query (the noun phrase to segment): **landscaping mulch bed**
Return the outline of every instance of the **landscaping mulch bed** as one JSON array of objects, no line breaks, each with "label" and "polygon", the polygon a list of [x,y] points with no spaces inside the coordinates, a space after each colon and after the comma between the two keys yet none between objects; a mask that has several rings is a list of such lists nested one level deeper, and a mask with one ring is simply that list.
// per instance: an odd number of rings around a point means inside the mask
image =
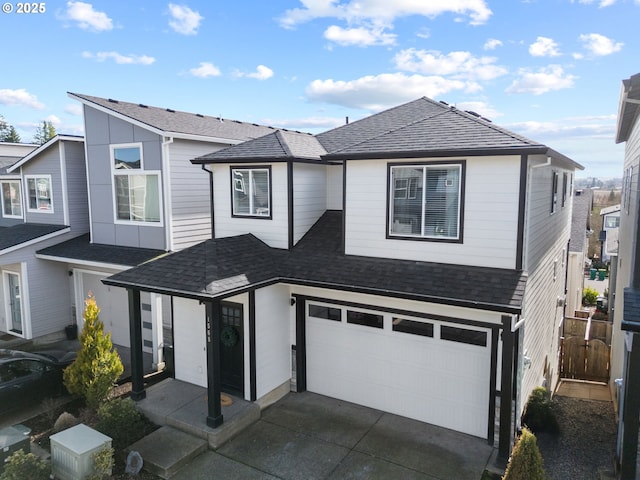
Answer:
[{"label": "landscaping mulch bed", "polygon": [[543,432],[536,433],[538,445],[544,461],[544,469],[549,480],[562,480],[571,479],[596,480],[614,478],[614,461],[617,433],[617,426],[612,402],[580,399],[555,395],[553,401],[560,427],[560,433],[556,435]]},{"label": "landscaping mulch bed", "polygon": [[[50,405],[45,412],[22,423],[31,429],[31,441],[50,453],[50,445],[49,436],[55,433],[53,427],[56,420],[63,412],[69,413],[91,427],[96,420],[96,415],[86,408],[82,399],[69,397],[69,401],[58,406]],[[118,480],[129,480],[133,479],[144,480],[161,480],[158,476],[142,471],[136,476],[125,474],[126,458],[125,452],[115,452],[113,474],[110,478]],[[131,383],[125,383],[114,388],[112,394],[113,398],[127,398],[131,390]],[[139,431],[139,438],[134,441],[142,438],[159,427],[147,421],[143,430]]]}]

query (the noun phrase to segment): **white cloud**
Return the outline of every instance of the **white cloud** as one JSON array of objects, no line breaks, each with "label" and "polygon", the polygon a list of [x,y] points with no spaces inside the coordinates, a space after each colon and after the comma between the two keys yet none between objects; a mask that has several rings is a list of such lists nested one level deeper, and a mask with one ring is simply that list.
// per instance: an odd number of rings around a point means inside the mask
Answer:
[{"label": "white cloud", "polygon": [[106,13],[94,10],[94,7],[89,3],[77,1],[67,1],[67,10],[63,17],[64,18],[76,22],[79,28],[95,32],[108,31],[113,29],[113,23]]},{"label": "white cloud", "polygon": [[551,66],[541,68],[536,71],[532,71],[528,69],[520,69],[518,72],[518,77],[506,90],[507,93],[530,93],[536,95],[540,95],[547,92],[574,87],[575,76],[565,73],[562,67],[558,65],[549,65]]},{"label": "white cloud", "polygon": [[287,10],[280,19],[281,27],[292,28],[299,24],[319,18],[337,18],[345,21],[351,25],[366,22],[371,22],[377,25],[390,25],[395,19],[408,16],[417,15],[433,18],[443,14],[448,13],[467,18],[470,24],[477,25],[485,23],[492,14],[485,0],[396,0],[389,2],[378,0],[348,0],[339,4],[337,0],[301,0],[302,7]]},{"label": "white cloud", "polygon": [[66,113],[76,116],[81,116],[83,112],[82,107],[81,105],[77,104],[69,104],[65,106],[64,111]]},{"label": "white cloud", "polygon": [[469,92],[476,92],[481,89],[477,83],[446,79],[440,76],[406,75],[402,73],[395,73],[363,77],[349,81],[340,81],[331,79],[323,80],[314,80],[306,89],[306,94],[311,101],[330,103],[352,108],[367,109],[373,111],[379,111],[422,96],[434,98],[451,91],[458,90]]},{"label": "white cloud", "polygon": [[529,46],[529,52],[532,56],[539,57],[554,57],[561,55],[558,49],[558,45],[553,39],[546,37],[538,36],[535,42]]},{"label": "white cloud", "polygon": [[[600,0],[597,2],[594,0],[579,0],[578,3],[583,4],[589,4],[598,3],[598,7],[600,8],[604,8],[615,4],[617,0]],[[636,3],[638,3],[638,0],[636,0]],[[572,1],[574,4],[573,0]]]},{"label": "white cloud", "polygon": [[168,7],[172,18],[168,23],[175,32],[185,35],[196,35],[199,27],[204,17],[199,14],[199,12],[195,11],[184,5],[179,5],[171,3]]},{"label": "white cloud", "polygon": [[394,45],[396,40],[396,35],[383,32],[382,28],[367,28],[363,27],[353,28],[343,28],[332,24],[324,33],[324,37],[329,40],[343,46],[362,46],[385,45]]},{"label": "white cloud", "polygon": [[490,120],[503,116],[503,114],[498,111],[493,107],[485,102],[479,101],[469,101],[465,102],[457,102],[455,105],[457,109],[468,111],[472,111],[477,113]]},{"label": "white cloud", "polygon": [[507,69],[495,64],[497,58],[491,57],[475,57],[470,52],[462,51],[451,52],[445,55],[438,51],[407,49],[399,52],[394,58],[397,69],[413,72],[434,75],[449,75],[454,78],[488,80],[494,79],[507,73]]},{"label": "white cloud", "polygon": [[109,59],[113,60],[118,64],[133,64],[150,65],[155,62],[155,58],[145,55],[123,55],[114,51],[92,53],[92,52],[85,51],[81,54],[83,58],[94,59],[99,62],[103,62]]},{"label": "white cloud", "polygon": [[60,126],[62,122],[61,122],[60,118],[53,114],[46,117],[45,120],[51,122],[56,128]]},{"label": "white cloud", "polygon": [[13,105],[31,107],[40,110],[44,109],[45,105],[39,101],[35,95],[31,94],[25,89],[18,89],[14,90],[10,89],[0,89],[0,104],[5,105]]},{"label": "white cloud", "polygon": [[483,46],[484,51],[485,50],[494,50],[498,47],[503,45],[503,42],[497,39],[488,39]]},{"label": "white cloud", "polygon": [[263,65],[258,65],[255,72],[246,74],[247,77],[256,79],[261,80],[265,80],[271,78],[274,74],[273,70]]},{"label": "white cloud", "polygon": [[312,130],[324,131],[330,129],[343,125],[345,122],[345,118],[325,117],[305,117],[307,118],[293,119],[262,119],[261,123],[265,125],[270,125],[276,127],[285,128],[293,130],[303,130],[307,131]]},{"label": "white cloud", "polygon": [[204,78],[220,76],[221,72],[219,68],[209,62],[201,62],[198,67],[193,68],[189,70],[189,73],[195,77]]},{"label": "white cloud", "polygon": [[604,56],[612,54],[621,50],[624,44],[621,42],[616,42],[613,40],[600,34],[592,33],[590,34],[586,34],[580,35],[579,39],[583,44],[584,48],[596,56]]}]

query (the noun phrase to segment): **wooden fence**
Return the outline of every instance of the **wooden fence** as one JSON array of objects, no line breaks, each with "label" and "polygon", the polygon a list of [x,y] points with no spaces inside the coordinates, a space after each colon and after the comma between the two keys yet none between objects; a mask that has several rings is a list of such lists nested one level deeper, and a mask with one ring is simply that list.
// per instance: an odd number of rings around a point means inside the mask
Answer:
[{"label": "wooden fence", "polygon": [[607,382],[609,379],[610,351],[612,324],[606,321],[569,317],[565,317],[563,335],[561,342],[561,359],[560,374],[562,378],[566,378]]}]

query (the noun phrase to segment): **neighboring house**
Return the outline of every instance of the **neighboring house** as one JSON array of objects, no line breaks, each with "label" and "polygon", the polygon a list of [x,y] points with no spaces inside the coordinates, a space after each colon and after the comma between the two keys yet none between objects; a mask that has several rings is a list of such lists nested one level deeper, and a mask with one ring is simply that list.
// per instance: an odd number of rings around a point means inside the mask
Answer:
[{"label": "neighboring house", "polygon": [[[38,251],[38,258],[54,262],[73,275],[73,291],[70,301],[79,321],[86,297],[92,292],[101,311],[100,317],[115,344],[129,348],[129,329],[126,290],[102,284],[102,279],[163,254],[188,247],[211,237],[211,201],[208,172],[189,161],[194,157],[273,132],[272,128],[225,119],[73,93],[69,97],[82,103],[84,115],[89,223],[88,235]],[[171,298],[157,295],[148,295],[143,298],[144,349],[153,355],[154,364],[162,363],[163,327],[171,325]]]},{"label": "neighboring house", "polygon": [[86,199],[86,180],[83,138],[74,136],[58,135],[11,165],[0,179],[4,192],[9,191],[10,209],[4,196],[2,215],[17,221],[14,225],[0,229],[0,332],[29,339],[58,334],[72,321],[72,313],[69,305],[70,287],[67,270],[64,266],[42,261],[36,258],[35,251],[88,232],[88,209]]},{"label": "neighboring house", "polygon": [[[601,258],[602,262],[609,262],[611,258],[610,254],[607,250],[608,235],[611,230],[617,230],[620,224],[620,211],[621,209],[620,204],[613,206],[602,208],[599,215],[602,217],[602,230],[599,239],[601,242]],[[617,236],[615,240],[612,244],[613,246],[617,241]]]},{"label": "neighboring house", "polygon": [[609,287],[614,291],[615,304],[614,327],[612,342],[611,367],[611,389],[616,394],[619,421],[617,455],[622,479],[636,479],[640,405],[640,314],[640,249],[638,217],[640,213],[640,199],[638,195],[640,162],[640,73],[623,81],[618,113],[616,143],[625,143],[625,155],[622,199],[620,207],[619,239],[616,274],[616,282]]},{"label": "neighboring house", "polygon": [[145,309],[140,296],[155,295],[171,297],[176,379],[209,388],[207,425],[216,427],[223,422],[220,403],[221,389],[264,406],[286,394],[294,384],[297,391],[308,390],[464,432],[497,444],[500,457],[507,459],[525,401],[534,387],[545,384],[551,389],[558,381],[559,330],[562,325],[567,251],[570,236],[573,174],[580,165],[550,148],[447,105],[422,98],[318,135],[279,131],[192,160],[211,175],[214,238],[104,279],[104,284],[128,290],[132,330],[133,399],[145,397],[140,361],[143,341],[139,325]]},{"label": "neighboring house", "polygon": [[0,227],[4,227],[13,225],[24,222],[24,216],[22,211],[21,188],[20,176],[16,174],[11,174],[7,173],[7,169],[22,158],[36,149],[39,145],[16,143],[0,142]]},{"label": "neighboring house", "polygon": [[582,190],[576,190],[573,199],[573,205],[571,231],[568,256],[567,279],[566,307],[565,314],[571,317],[576,316],[576,311],[581,310],[584,285],[585,269],[588,262],[588,238],[592,233],[590,219],[593,201],[593,193],[591,189],[586,189]]}]

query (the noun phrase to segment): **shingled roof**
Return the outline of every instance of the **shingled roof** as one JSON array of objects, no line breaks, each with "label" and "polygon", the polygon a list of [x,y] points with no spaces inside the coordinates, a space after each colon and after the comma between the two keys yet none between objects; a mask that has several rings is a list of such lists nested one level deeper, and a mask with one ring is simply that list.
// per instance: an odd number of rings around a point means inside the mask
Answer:
[{"label": "shingled roof", "polygon": [[0,237],[0,255],[5,250],[31,242],[36,241],[41,238],[69,228],[68,226],[64,225],[36,224],[32,223],[23,223],[8,227],[2,229]]},{"label": "shingled roof", "polygon": [[251,234],[208,240],[195,246],[117,274],[105,280],[105,284],[201,299],[229,296],[244,291],[279,282],[312,286],[441,303],[512,313],[520,313],[526,280],[526,274],[512,270],[343,255],[341,251],[341,234],[342,212],[329,211],[316,223],[292,251],[270,248]]},{"label": "shingled roof", "polygon": [[136,122],[160,134],[193,136],[232,140],[236,142],[250,140],[274,132],[274,128],[256,124],[193,113],[178,111],[168,108],[162,108],[81,94],[68,92],[69,96],[89,106]]},{"label": "shingled roof", "polygon": [[37,255],[61,261],[100,263],[130,267],[136,266],[165,254],[166,252],[162,250],[143,248],[138,248],[90,243],[89,233],[40,250],[36,252]]},{"label": "shingled roof", "polygon": [[[378,158],[407,158],[462,155],[529,154],[548,155],[579,169],[583,167],[547,146],[498,126],[481,117],[423,97],[314,136],[289,135],[275,136],[232,147],[197,158],[193,163],[206,163],[260,160],[307,159],[311,158],[326,162]],[[293,140],[299,143],[298,148],[286,148],[293,146]]]}]

